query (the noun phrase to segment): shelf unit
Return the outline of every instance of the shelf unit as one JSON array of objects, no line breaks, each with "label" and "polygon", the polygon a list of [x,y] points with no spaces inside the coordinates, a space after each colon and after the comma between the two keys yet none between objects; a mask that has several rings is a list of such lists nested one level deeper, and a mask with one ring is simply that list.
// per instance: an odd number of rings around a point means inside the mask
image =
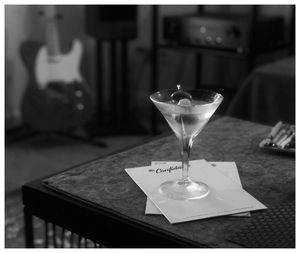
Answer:
[{"label": "shelf unit", "polygon": [[[250,28],[249,28],[251,40],[249,44],[249,49],[247,53],[243,52],[238,52],[235,50],[229,50],[221,48],[216,48],[200,46],[171,45],[166,43],[160,43],[158,37],[159,25],[158,21],[160,17],[158,5],[152,5],[152,30],[151,28],[152,35],[152,68],[151,93],[159,90],[159,68],[158,55],[160,50],[174,50],[183,52],[194,53],[196,56],[196,62],[195,66],[197,70],[195,79],[196,81],[196,88],[201,88],[201,72],[202,56],[206,55],[230,59],[240,60],[247,64],[248,73],[252,70],[255,64],[255,58],[263,52],[256,50],[254,43],[256,26],[257,26],[257,20],[259,13],[259,5],[253,5],[250,16]],[[265,49],[263,53],[273,52],[279,50],[288,49],[289,54],[291,54],[295,51],[293,42],[295,35],[294,26],[293,26],[295,19],[295,6],[293,5],[291,9],[290,30],[290,39],[289,43],[283,43],[274,47]],[[151,108],[151,115],[150,120],[152,133],[154,134],[158,133],[157,124],[157,110],[153,105]],[[198,6],[198,14],[204,13],[204,6]]]}]

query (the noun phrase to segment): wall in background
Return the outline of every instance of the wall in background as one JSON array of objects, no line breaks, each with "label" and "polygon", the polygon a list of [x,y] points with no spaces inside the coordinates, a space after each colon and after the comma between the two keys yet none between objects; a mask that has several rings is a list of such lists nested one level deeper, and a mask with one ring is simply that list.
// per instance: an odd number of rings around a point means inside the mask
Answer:
[{"label": "wall in background", "polygon": [[[38,14],[41,9],[41,6],[29,5],[6,5],[5,8],[5,88],[5,109],[6,127],[9,127],[17,125],[21,123],[22,116],[20,110],[22,97],[27,84],[28,74],[24,64],[20,57],[20,47],[23,42],[28,41],[35,41],[43,43],[44,39],[44,18]],[[84,25],[83,6],[59,6],[58,11],[62,13],[63,17],[61,21],[59,21],[60,39],[62,52],[67,52],[69,49],[73,38],[77,37],[81,38],[85,46],[85,50],[89,49],[90,40],[84,35]],[[88,78],[91,76],[88,66],[88,64],[82,64],[84,73]],[[87,54],[83,59],[83,63],[87,62]]]},{"label": "wall in background", "polygon": [[[5,110],[6,126],[9,127],[20,124],[21,120],[20,106],[23,93],[26,87],[27,79],[27,72],[20,58],[19,52],[19,48],[22,42],[28,40],[32,40],[43,41],[44,26],[41,17],[37,14],[40,6],[12,5],[5,5]],[[151,21],[151,6],[145,5],[138,6],[138,38],[130,42],[129,47],[129,65],[130,67],[128,75],[131,93],[131,103],[132,107],[136,106],[143,107],[147,106],[150,89],[150,59],[151,53],[150,49],[151,43],[150,33]],[[102,85],[104,92],[105,105],[108,101],[108,78],[104,84],[98,84],[96,78],[97,66],[95,65],[96,59],[96,44],[94,39],[85,34],[85,11],[84,6],[79,5],[59,6],[58,10],[64,16],[59,22],[60,35],[63,52],[68,51],[72,40],[76,37],[81,39],[84,45],[84,55],[82,67],[82,71],[89,84],[95,89],[97,85]],[[195,55],[176,52],[165,51],[161,50],[159,58],[160,64],[160,88],[166,88],[171,87],[179,82],[183,83],[186,87],[194,87],[195,66]],[[241,81],[241,77],[236,75],[238,64],[210,57],[204,57],[203,71],[206,75],[202,77],[204,83],[220,82],[231,85]],[[160,6],[161,16],[176,14],[181,14],[195,12],[197,7],[191,5],[183,6]],[[283,15],[286,19],[288,24],[289,6],[263,6],[261,9],[262,13],[268,15]],[[206,11],[249,12],[249,6],[213,6],[205,6]],[[108,53],[105,56],[105,62],[108,62]],[[108,63],[103,66],[108,70]]]},{"label": "wall in background", "polygon": [[20,59],[19,52],[19,47],[21,42],[30,38],[31,32],[31,27],[29,17],[30,7],[26,6],[6,6],[5,9],[5,116],[7,125],[17,124],[20,120],[20,101],[25,87],[25,83],[24,81],[26,74],[24,67]]}]

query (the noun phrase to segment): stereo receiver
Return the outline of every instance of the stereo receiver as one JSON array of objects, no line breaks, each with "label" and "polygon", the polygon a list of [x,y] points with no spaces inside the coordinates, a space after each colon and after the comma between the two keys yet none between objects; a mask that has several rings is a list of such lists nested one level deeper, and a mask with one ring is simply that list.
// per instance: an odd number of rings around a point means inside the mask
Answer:
[{"label": "stereo receiver", "polygon": [[199,15],[195,15],[173,16],[165,17],[163,21],[163,38],[173,44],[192,46],[199,46],[209,48],[215,48],[231,50],[240,53],[245,53],[249,52],[252,41],[256,50],[276,46],[283,42],[284,38],[284,24],[283,19],[279,17],[274,18],[272,17],[261,20],[257,20],[256,27],[254,33],[254,39],[251,34],[251,19],[245,15],[230,15],[203,14]]}]

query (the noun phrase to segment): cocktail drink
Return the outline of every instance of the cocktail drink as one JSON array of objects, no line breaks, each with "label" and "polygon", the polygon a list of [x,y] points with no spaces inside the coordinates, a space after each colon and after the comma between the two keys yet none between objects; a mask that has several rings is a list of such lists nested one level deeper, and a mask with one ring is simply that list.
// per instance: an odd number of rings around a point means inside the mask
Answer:
[{"label": "cocktail drink", "polygon": [[172,89],[159,91],[151,95],[150,98],[155,105],[162,114],[179,140],[181,148],[182,168],[182,178],[175,181],[167,181],[160,185],[159,192],[169,198],[178,200],[195,199],[203,198],[208,195],[210,191],[208,186],[204,183],[190,179],[188,174],[189,170],[189,159],[190,153],[195,137],[199,134],[222,101],[224,97],[220,94],[206,90],[192,90],[187,92],[182,90],[181,86],[177,84],[177,89]]}]

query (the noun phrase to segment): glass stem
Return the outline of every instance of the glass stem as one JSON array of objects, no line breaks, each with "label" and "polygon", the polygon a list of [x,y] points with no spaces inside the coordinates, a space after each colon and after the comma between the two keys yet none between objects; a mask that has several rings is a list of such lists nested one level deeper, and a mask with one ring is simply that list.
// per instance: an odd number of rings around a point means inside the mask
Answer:
[{"label": "glass stem", "polygon": [[189,161],[190,151],[193,143],[192,138],[187,138],[183,137],[181,140],[181,148],[182,166],[182,181],[188,181],[189,179]]}]

